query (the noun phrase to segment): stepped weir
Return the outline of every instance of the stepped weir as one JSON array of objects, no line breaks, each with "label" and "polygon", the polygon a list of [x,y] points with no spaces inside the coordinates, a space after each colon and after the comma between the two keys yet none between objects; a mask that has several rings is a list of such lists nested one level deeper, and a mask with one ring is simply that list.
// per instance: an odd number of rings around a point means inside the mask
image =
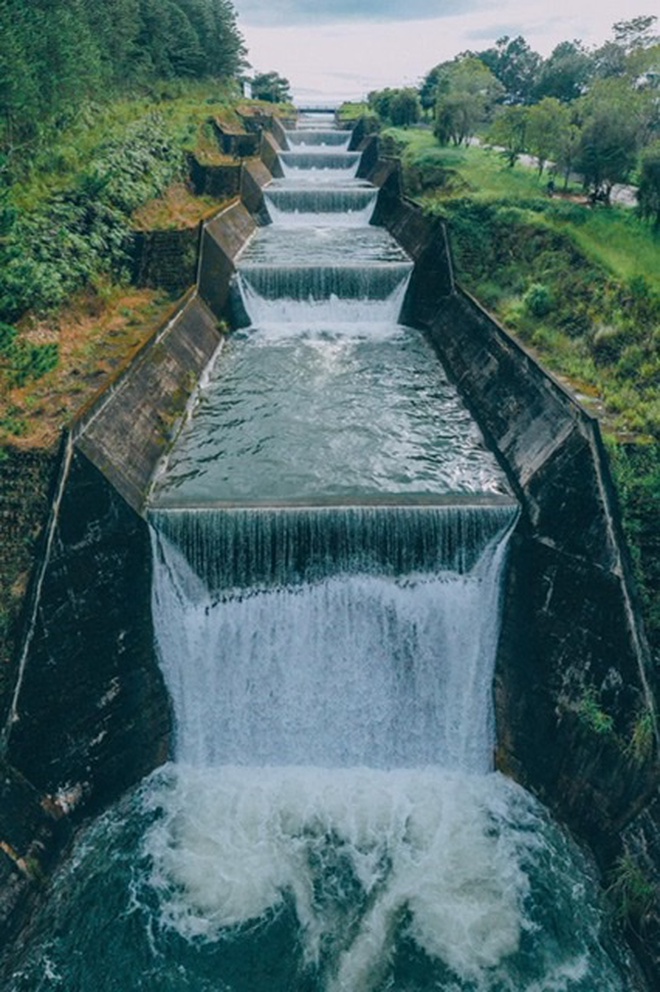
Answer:
[{"label": "stepped weir", "polygon": [[[421,992],[434,987],[453,992],[625,992],[633,965],[608,928],[597,885],[596,869],[531,794],[495,770],[494,688],[510,562],[528,493],[493,451],[494,424],[486,439],[438,358],[440,348],[417,322],[406,323],[416,272],[431,263],[408,255],[405,223],[380,227],[376,188],[358,175],[362,162],[347,133],[304,119],[295,131],[282,132],[282,178],[269,180],[262,193],[269,223],[237,239],[244,213],[220,230],[215,221],[206,229],[207,264],[200,281],[204,302],[193,301],[199,365],[207,365],[171,445],[149,478],[148,499],[139,508],[149,524],[151,624],[174,724],[171,758],[113,805],[85,832],[35,925],[32,943],[13,970],[11,992],[62,987],[93,989],[110,973],[119,987],[242,992]],[[216,246],[240,240],[225,300],[234,330],[216,351],[207,304],[217,305],[219,290],[212,277],[225,263]],[[83,472],[82,455],[100,466],[107,443],[105,404],[93,410],[67,470]],[[144,479],[118,471],[113,483],[128,503]],[[173,348],[156,356],[171,369],[186,350],[176,336]],[[17,702],[13,749],[20,754],[20,706]],[[106,510],[120,531],[122,511],[112,500]],[[118,384],[117,395],[131,401],[133,386]],[[51,802],[77,802],[62,790]]]}]

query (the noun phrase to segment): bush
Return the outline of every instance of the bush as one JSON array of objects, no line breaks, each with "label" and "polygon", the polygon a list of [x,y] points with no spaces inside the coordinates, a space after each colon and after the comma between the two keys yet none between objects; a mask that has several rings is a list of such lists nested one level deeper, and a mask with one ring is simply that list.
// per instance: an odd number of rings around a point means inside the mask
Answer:
[{"label": "bush", "polygon": [[21,386],[30,380],[35,380],[40,378],[56,367],[59,361],[59,351],[57,343],[50,343],[42,345],[35,345],[17,338],[5,352],[6,363],[5,368],[6,379],[11,386]]},{"label": "bush", "polygon": [[16,219],[4,243],[0,281],[0,316],[13,321],[29,310],[47,312],[61,305],[75,291],[101,273],[108,272],[121,276],[128,265],[132,238],[130,216],[136,208],[161,193],[183,174],[183,154],[172,146],[162,121],[157,115],[150,115],[126,129],[121,138],[106,143],[74,188],[59,193],[43,206]]},{"label": "bush", "polygon": [[537,283],[532,283],[528,289],[523,298],[524,305],[527,312],[536,317],[541,317],[545,316],[551,312],[553,308],[553,297],[551,292],[545,284]]}]

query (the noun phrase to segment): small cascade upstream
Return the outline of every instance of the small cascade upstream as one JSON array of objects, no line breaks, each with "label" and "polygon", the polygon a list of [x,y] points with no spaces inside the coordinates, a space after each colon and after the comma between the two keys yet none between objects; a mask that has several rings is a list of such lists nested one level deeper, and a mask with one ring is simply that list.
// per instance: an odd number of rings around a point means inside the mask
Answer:
[{"label": "small cascade upstream", "polygon": [[319,171],[327,174],[331,173],[333,178],[351,178],[356,177],[360,159],[359,152],[329,152],[322,146],[312,146],[303,151],[288,151],[280,153],[280,161],[285,178],[296,178],[297,174],[304,172],[306,173]]},{"label": "small cascade upstream", "polygon": [[[398,323],[412,264],[389,234],[368,224],[376,191],[354,178],[360,154],[346,151],[350,139],[321,120],[289,133],[281,157],[285,176],[265,190],[272,224],[259,230],[238,261],[237,325],[200,389],[196,404],[154,482],[148,512],[153,552],[153,624],[176,725],[174,758],[88,831],[37,929],[35,956],[24,961],[9,992],[108,987],[99,976],[113,975],[114,988],[217,992],[625,992],[625,959],[607,932],[592,867],[531,796],[492,770],[495,741],[492,693],[508,545],[519,511],[501,471],[421,332]],[[76,955],[72,930],[95,951]]]}]

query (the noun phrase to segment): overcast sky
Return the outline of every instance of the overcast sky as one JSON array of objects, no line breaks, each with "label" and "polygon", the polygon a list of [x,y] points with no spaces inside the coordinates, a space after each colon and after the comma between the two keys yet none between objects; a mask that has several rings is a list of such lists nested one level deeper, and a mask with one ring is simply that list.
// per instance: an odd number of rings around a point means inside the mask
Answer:
[{"label": "overcast sky", "polygon": [[612,23],[652,12],[656,4],[645,0],[234,0],[239,26],[247,44],[249,61],[256,72],[275,70],[289,79],[297,103],[359,99],[371,90],[391,86],[416,85],[432,66],[466,49],[483,50],[504,34],[514,37],[521,33],[535,50],[546,56],[559,41],[579,38],[588,45],[599,44],[611,35]]}]

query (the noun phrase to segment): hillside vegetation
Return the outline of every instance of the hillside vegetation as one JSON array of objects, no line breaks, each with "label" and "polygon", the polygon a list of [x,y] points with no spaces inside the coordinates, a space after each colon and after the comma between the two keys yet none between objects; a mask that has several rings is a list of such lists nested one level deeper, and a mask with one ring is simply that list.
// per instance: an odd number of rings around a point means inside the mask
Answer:
[{"label": "hillside vegetation", "polygon": [[405,190],[429,212],[447,222],[458,280],[576,394],[578,399],[601,420],[610,450],[653,643],[660,648],[660,337],[660,236],[628,207],[592,205],[578,184],[550,197],[537,169],[519,164],[512,170],[498,150],[469,146],[442,146],[428,129],[390,129],[383,132],[384,150],[402,157]]}]

